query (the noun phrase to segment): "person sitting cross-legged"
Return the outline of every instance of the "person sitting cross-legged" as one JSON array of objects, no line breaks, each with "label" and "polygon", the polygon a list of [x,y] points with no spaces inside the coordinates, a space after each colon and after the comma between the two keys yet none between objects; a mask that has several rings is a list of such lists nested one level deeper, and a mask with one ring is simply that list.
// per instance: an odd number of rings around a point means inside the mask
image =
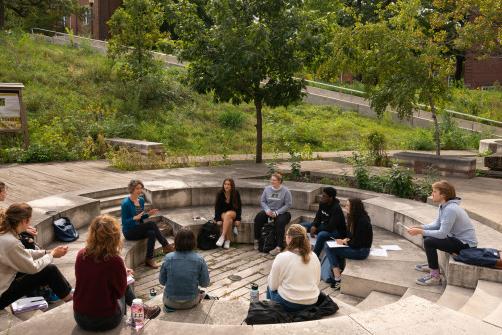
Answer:
[{"label": "person sitting cross-legged", "polygon": [[368,215],[361,200],[357,198],[352,198],[347,201],[348,221],[348,237],[343,239],[336,239],[337,244],[345,245],[348,247],[341,247],[331,248],[325,245],[326,254],[330,262],[334,279],[331,286],[336,289],[340,289],[341,285],[341,273],[345,263],[345,259],[350,259],[361,260],[366,259],[369,255],[373,239],[373,232],[371,223]]},{"label": "person sitting cross-legged", "polygon": [[406,230],[411,236],[422,234],[424,247],[427,258],[427,264],[420,264],[414,268],[419,271],[430,272],[426,275],[417,279],[416,283],[423,286],[441,285],[441,282],[437,249],[452,254],[458,254],[461,250],[477,246],[477,240],[474,228],[470,219],[464,209],[459,206],[461,200],[456,197],[455,188],[448,182],[444,180],[432,184],[432,201],[439,204],[439,211],[438,216],[434,222],[418,227],[412,227]]},{"label": "person sitting cross-legged", "polygon": [[319,257],[326,241],[338,238],[345,238],[347,235],[346,220],[340,205],[340,201],[336,197],[336,189],[332,187],[325,187],[322,192],[319,207],[314,220],[312,223],[304,222],[301,224],[305,227],[312,237],[316,237],[316,242],[314,248],[314,253]]}]

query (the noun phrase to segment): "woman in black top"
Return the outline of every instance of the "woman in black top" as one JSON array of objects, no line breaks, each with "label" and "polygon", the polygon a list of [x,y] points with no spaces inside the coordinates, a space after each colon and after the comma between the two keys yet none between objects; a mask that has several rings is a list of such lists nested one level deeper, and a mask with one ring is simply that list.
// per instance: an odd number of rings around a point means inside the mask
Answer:
[{"label": "woman in black top", "polygon": [[332,248],[326,247],[327,256],[329,259],[334,277],[331,287],[339,289],[341,285],[341,272],[346,258],[360,260],[366,259],[369,255],[373,237],[372,226],[368,215],[361,200],[357,198],[352,198],[347,201],[348,213],[347,217],[348,229],[348,233],[349,237],[344,239],[336,239],[337,244],[345,245],[348,247],[342,247]]},{"label": "woman in black top", "polygon": [[232,227],[235,223],[234,232],[237,235],[237,228],[240,224],[241,218],[241,201],[239,193],[235,188],[235,184],[233,179],[227,177],[224,181],[221,189],[216,196],[215,211],[215,215],[214,219],[218,225],[222,225],[221,235],[216,244],[218,246],[222,246],[227,250],[230,246],[230,241],[232,233]]}]

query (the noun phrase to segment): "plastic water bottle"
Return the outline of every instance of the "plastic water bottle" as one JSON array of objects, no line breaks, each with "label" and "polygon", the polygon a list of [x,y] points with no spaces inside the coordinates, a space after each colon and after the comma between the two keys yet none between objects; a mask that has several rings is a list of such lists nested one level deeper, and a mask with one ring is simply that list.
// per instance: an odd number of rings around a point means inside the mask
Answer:
[{"label": "plastic water bottle", "polygon": [[258,302],[259,300],[259,294],[258,285],[255,283],[251,283],[250,298],[250,302]]},{"label": "plastic water bottle", "polygon": [[157,292],[155,288],[151,288],[149,292],[150,299],[151,298],[152,298],[156,296],[157,294]]},{"label": "plastic water bottle", "polygon": [[137,330],[142,329],[144,325],[144,309],[142,299],[137,299],[133,300],[131,307],[131,316],[132,326]]}]

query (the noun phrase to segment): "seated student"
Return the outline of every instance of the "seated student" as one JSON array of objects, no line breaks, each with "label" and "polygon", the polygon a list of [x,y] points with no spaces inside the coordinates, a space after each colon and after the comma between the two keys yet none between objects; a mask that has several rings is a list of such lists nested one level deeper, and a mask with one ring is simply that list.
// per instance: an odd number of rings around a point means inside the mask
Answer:
[{"label": "seated student", "polygon": [[440,203],[438,216],[434,222],[418,227],[414,227],[407,229],[408,233],[413,236],[421,234],[424,239],[424,247],[426,254],[428,264],[416,265],[417,271],[431,272],[427,275],[416,280],[416,284],[429,286],[432,285],[441,285],[441,282],[437,250],[444,251],[448,253],[457,254],[463,249],[477,246],[477,240],[474,228],[469,217],[463,208],[459,207],[460,199],[456,197],[455,188],[448,181],[442,180],[432,184],[432,200],[436,203]]},{"label": "seated student", "polygon": [[[93,220],[89,226],[86,246],[78,252],[75,265],[76,286],[73,298],[74,302],[73,307],[75,320],[82,329],[89,331],[104,331],[112,329],[118,326],[126,312],[126,304],[130,307],[135,296],[130,286],[127,285],[127,275],[132,274],[132,270],[126,268],[123,260],[120,255],[123,244],[119,221],[108,215],[100,215]],[[160,310],[159,306],[151,307],[144,305],[145,319],[152,319],[159,315]]]},{"label": "seated student", "polygon": [[208,268],[204,258],[195,252],[196,242],[194,233],[188,229],[180,229],[175,236],[175,245],[176,251],[165,256],[159,275],[159,281],[161,285],[165,285],[163,300],[165,307],[171,309],[189,309],[196,306],[203,299],[205,294],[200,291],[198,287],[208,287],[210,282]]},{"label": "seated student", "polygon": [[144,206],[144,199],[140,195],[142,194],[144,187],[143,183],[139,180],[131,180],[128,186],[129,196],[122,201],[121,206],[122,230],[124,235],[127,240],[139,240],[147,238],[147,251],[145,263],[148,266],[155,269],[160,267],[154,259],[154,248],[156,239],[162,245],[164,253],[168,253],[174,250],[173,246],[169,245],[168,241],[161,233],[157,225],[153,222],[144,222],[145,219],[152,215],[158,213],[158,209],[152,209],[145,213]]},{"label": "seated student", "polygon": [[285,251],[277,255],[273,263],[268,279],[267,298],[281,304],[287,312],[295,312],[316,304],[320,291],[318,287],[320,280],[320,264],[319,260],[311,250],[310,242],[305,228],[298,224],[292,224],[289,228],[286,234],[286,239],[287,245]]},{"label": "seated student", "polygon": [[325,249],[331,265],[334,278],[331,287],[336,289],[340,289],[341,283],[341,273],[346,258],[349,259],[361,260],[365,259],[369,256],[370,250],[372,244],[373,236],[372,226],[368,215],[361,200],[357,198],[350,198],[346,204],[348,212],[347,218],[348,224],[348,234],[349,238],[340,239],[336,239],[336,243],[349,246],[347,247],[330,248],[326,245]]},{"label": "seated student", "polygon": [[0,310],[5,308],[13,302],[42,286],[49,286],[52,291],[65,302],[72,300],[71,286],[55,265],[51,264],[54,258],[59,258],[65,256],[68,250],[68,246],[59,246],[51,250],[39,250],[25,249],[18,237],[20,233],[25,231],[30,223],[32,215],[32,209],[27,203],[16,203],[9,206],[6,211],[0,210]]},{"label": "seated student", "polygon": [[260,239],[262,227],[270,220],[274,221],[276,242],[277,244],[276,248],[270,251],[270,254],[274,256],[281,252],[284,247],[284,240],[285,228],[291,219],[291,215],[288,211],[292,204],[292,195],[286,186],[282,185],[283,179],[281,173],[275,173],[271,176],[270,181],[271,185],[267,186],[263,191],[260,202],[262,210],[256,216],[254,220],[254,232],[255,238],[254,245],[255,249],[258,249],[258,240]]},{"label": "seated student", "polygon": [[314,220],[312,223],[304,222],[302,224],[313,237],[317,235],[314,251],[318,257],[319,257],[326,241],[330,240],[332,238],[343,238],[347,236],[347,231],[345,217],[341,208],[339,200],[336,197],[336,189],[332,187],[325,187],[322,192],[319,207]]},{"label": "seated student", "polygon": [[224,180],[221,190],[217,193],[215,205],[215,214],[214,219],[218,225],[222,225],[222,232],[220,237],[216,243],[219,247],[223,246],[227,250],[230,246],[230,241],[232,233],[232,227],[234,223],[236,228],[240,225],[242,208],[241,203],[240,194],[235,188],[234,179],[228,178]]}]

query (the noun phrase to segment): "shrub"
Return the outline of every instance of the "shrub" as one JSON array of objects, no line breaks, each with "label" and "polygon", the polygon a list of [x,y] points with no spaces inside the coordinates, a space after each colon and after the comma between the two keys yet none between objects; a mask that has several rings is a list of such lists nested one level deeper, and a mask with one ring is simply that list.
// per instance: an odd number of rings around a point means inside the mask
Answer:
[{"label": "shrub", "polygon": [[401,168],[396,164],[394,164],[391,169],[387,177],[386,183],[385,187],[388,193],[404,198],[413,198],[414,194],[414,185],[412,175],[409,169]]},{"label": "shrub", "polygon": [[218,117],[219,124],[223,127],[231,129],[236,130],[242,127],[244,123],[246,118],[245,114],[238,110],[234,109],[229,109],[231,110],[226,110],[221,113]]},{"label": "shrub", "polygon": [[366,136],[365,140],[365,144],[368,151],[371,159],[374,165],[379,166],[387,166],[389,161],[388,156],[386,152],[386,139],[384,134],[376,130]]},{"label": "shrub", "polygon": [[416,133],[409,137],[407,145],[409,149],[414,150],[431,151],[435,149],[435,146],[432,133],[430,130],[422,129],[418,129]]}]

